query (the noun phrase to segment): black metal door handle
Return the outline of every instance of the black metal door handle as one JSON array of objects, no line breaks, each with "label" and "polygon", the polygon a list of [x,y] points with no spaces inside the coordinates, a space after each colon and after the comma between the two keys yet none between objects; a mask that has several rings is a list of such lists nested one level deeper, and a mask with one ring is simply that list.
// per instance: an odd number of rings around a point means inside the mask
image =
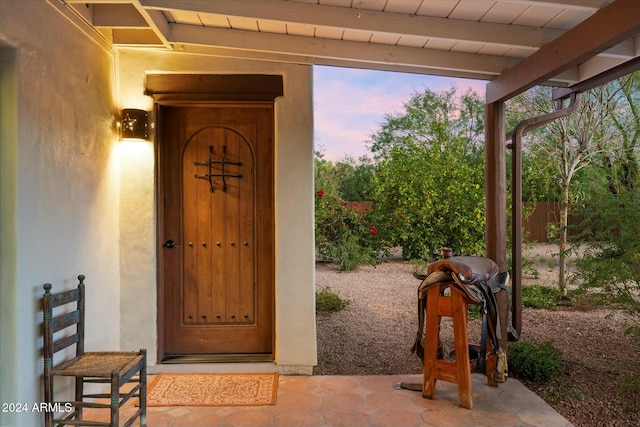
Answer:
[{"label": "black metal door handle", "polygon": [[163,247],[164,246],[171,249],[172,248],[179,247],[178,244],[177,246],[173,240],[168,240],[164,243]]}]

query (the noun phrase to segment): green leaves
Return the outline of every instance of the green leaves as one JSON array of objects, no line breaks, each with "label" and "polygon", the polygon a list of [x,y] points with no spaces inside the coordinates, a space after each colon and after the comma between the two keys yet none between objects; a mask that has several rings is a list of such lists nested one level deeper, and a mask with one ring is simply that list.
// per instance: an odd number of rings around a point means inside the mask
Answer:
[{"label": "green leaves", "polygon": [[454,86],[447,91],[437,93],[427,89],[420,93],[416,91],[409,101],[405,102],[403,114],[396,115],[386,115],[380,130],[372,135],[370,150],[378,155],[389,152],[392,148],[407,149],[412,144],[426,147],[439,144],[449,139],[462,139],[467,146],[467,152],[476,149],[481,145],[483,139],[484,121],[484,103],[478,94],[472,91],[468,91],[459,96]]},{"label": "green leaves", "polygon": [[316,256],[320,261],[333,262],[343,271],[350,271],[365,263],[374,264],[378,263],[382,254],[386,253],[387,248],[384,239],[380,236],[379,228],[369,209],[361,209],[359,205],[344,201],[337,197],[327,193],[322,189],[317,189],[315,200],[315,218]]},{"label": "green leaves", "polygon": [[535,381],[546,381],[560,374],[562,371],[563,366],[561,353],[549,343],[545,343],[540,345],[533,344],[526,341],[520,341],[509,344],[508,355],[510,375],[514,375],[517,378]]},{"label": "green leaves", "polygon": [[617,195],[602,193],[593,198],[589,207],[580,211],[581,216],[585,218],[580,227],[584,236],[589,237],[584,254],[576,262],[577,270],[571,279],[580,284],[580,289],[591,294],[600,293],[611,303],[617,302],[630,312],[640,315],[640,300],[637,295],[640,288],[640,225],[639,217],[640,207],[640,191],[624,191]]},{"label": "green leaves", "polygon": [[405,105],[405,110],[402,114],[386,117],[379,131],[372,136],[371,151],[376,153],[378,162],[375,179],[374,207],[392,244],[402,246],[404,257],[431,260],[443,246],[452,247],[457,254],[478,254],[484,251],[484,161],[482,151],[484,116],[484,104],[479,95],[470,91],[458,96],[455,87],[449,90],[437,93],[427,89],[421,93],[415,93]]}]

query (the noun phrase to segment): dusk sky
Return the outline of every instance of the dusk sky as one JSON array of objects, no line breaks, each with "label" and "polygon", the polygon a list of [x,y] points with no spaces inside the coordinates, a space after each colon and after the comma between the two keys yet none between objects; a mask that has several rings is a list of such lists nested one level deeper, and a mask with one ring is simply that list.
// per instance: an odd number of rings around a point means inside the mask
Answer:
[{"label": "dusk sky", "polygon": [[438,93],[455,86],[460,94],[471,88],[484,97],[486,81],[448,78],[413,74],[318,66],[314,66],[314,107],[315,149],[323,152],[325,159],[334,161],[342,159],[347,155],[357,158],[368,153],[367,144],[371,134],[378,130],[386,114],[394,114],[403,112],[403,103],[409,100],[413,92],[422,92],[426,87]]}]

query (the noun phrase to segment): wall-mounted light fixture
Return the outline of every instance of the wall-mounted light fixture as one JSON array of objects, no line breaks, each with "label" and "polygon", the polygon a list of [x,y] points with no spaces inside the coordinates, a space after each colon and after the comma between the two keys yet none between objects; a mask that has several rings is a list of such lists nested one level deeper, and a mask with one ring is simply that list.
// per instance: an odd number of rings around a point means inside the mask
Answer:
[{"label": "wall-mounted light fixture", "polygon": [[147,139],[148,135],[148,115],[146,111],[137,109],[123,109],[121,112],[121,139]]}]

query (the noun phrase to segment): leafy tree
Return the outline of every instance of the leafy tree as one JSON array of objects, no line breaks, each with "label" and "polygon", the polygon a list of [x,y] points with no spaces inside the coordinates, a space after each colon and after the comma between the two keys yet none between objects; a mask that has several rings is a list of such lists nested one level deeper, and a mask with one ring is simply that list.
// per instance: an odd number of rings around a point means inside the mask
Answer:
[{"label": "leafy tree", "polygon": [[[602,156],[602,147],[619,138],[619,131],[613,126],[607,126],[607,117],[614,108],[616,97],[615,93],[608,93],[602,86],[582,95],[576,110],[572,115],[555,121],[533,132],[522,141],[528,145],[523,150],[534,166],[530,171],[538,171],[539,175],[544,174],[547,179],[557,183],[560,206],[560,226],[558,230],[559,262],[558,286],[561,293],[566,296],[566,256],[568,249],[568,219],[571,207],[583,196],[575,192],[574,180],[582,169],[597,163]],[[530,117],[544,114],[553,110],[550,88],[538,86],[520,95],[509,102],[509,107],[514,109],[515,113],[510,120],[515,122],[515,117],[523,114]]]},{"label": "leafy tree", "polygon": [[640,176],[639,168],[640,162],[638,148],[640,144],[640,71],[628,75],[603,87],[603,93],[607,94],[614,105],[609,110],[609,119],[620,137],[617,150],[611,150],[604,146],[600,148],[604,153],[602,161],[602,168],[604,169],[609,189],[614,194],[618,194],[622,191],[638,189]]},{"label": "leafy tree", "polygon": [[470,90],[458,97],[456,87],[450,89],[439,93],[426,89],[421,93],[415,91],[410,100],[404,104],[404,113],[397,115],[387,114],[381,127],[371,138],[370,150],[377,155],[390,151],[392,147],[404,148],[413,143],[420,143],[424,145],[437,144],[447,140],[459,138],[470,151],[484,144],[484,103],[478,93]]},{"label": "leafy tree", "polygon": [[326,194],[339,197],[341,182],[341,177],[337,171],[334,163],[328,160],[324,159],[324,154],[320,151],[315,151],[314,166],[314,186],[316,191],[321,190]]},{"label": "leafy tree", "polygon": [[581,225],[583,234],[591,237],[582,257],[576,261],[577,270],[572,279],[580,283],[581,290],[590,290],[605,296],[608,300],[620,303],[631,312],[640,314],[640,246],[640,191],[624,189],[617,194],[600,191],[591,198],[588,209],[582,209],[581,214],[585,219]]},{"label": "leafy tree", "polygon": [[361,156],[357,161],[350,157],[346,157],[335,165],[340,166],[346,169],[340,187],[340,195],[344,200],[355,201],[369,201],[372,197],[374,189],[373,185],[375,172],[375,167],[371,159],[365,156]]},{"label": "leafy tree", "polygon": [[438,94],[428,89],[421,93],[416,93],[405,105],[405,114],[387,117],[380,130],[372,136],[371,148],[377,155],[378,162],[375,186],[374,209],[381,225],[380,229],[394,245],[402,246],[405,258],[433,259],[443,245],[452,247],[456,253],[479,254],[484,248],[484,164],[480,144],[482,132],[484,104],[477,94],[469,91],[457,99],[455,88]]},{"label": "leafy tree", "polygon": [[577,270],[572,279],[580,284],[580,290],[605,297],[607,301],[620,303],[629,311],[640,314],[640,242],[640,179],[638,171],[640,167],[640,72],[636,72],[611,83],[603,88],[614,108],[610,108],[608,125],[618,131],[618,138],[604,142],[601,147],[603,154],[597,170],[593,174],[592,185],[587,187],[585,207],[579,211],[584,220],[579,226],[587,243],[585,253],[576,263]]},{"label": "leafy tree", "polygon": [[537,155],[535,147],[522,153],[522,174],[523,178],[522,195],[523,202],[559,202],[561,197],[559,187],[557,183],[556,173],[553,163],[547,161],[545,155]]},{"label": "leafy tree", "polygon": [[325,160],[323,152],[315,151],[315,168],[314,177],[316,190],[321,189],[326,193],[341,198],[342,200],[357,201],[370,200],[373,192],[373,182],[375,170],[374,164],[370,158],[363,156],[356,160],[352,157],[348,156],[336,162]]}]

